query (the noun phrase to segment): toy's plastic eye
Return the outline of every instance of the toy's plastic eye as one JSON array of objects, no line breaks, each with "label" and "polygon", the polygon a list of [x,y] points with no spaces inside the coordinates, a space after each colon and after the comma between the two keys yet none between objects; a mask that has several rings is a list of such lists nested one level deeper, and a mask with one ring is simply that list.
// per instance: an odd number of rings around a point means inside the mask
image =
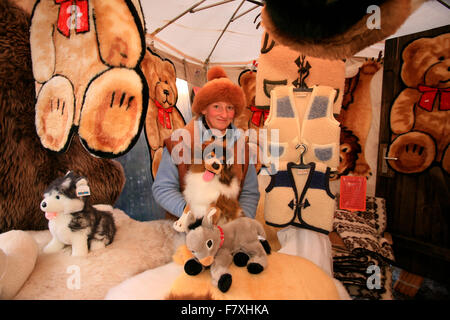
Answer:
[{"label": "toy's plastic eye", "polygon": [[445,57],[444,56],[441,56],[437,59],[441,61],[445,60]]},{"label": "toy's plastic eye", "polygon": [[58,195],[57,194],[55,198],[58,200],[60,199],[60,196]]},{"label": "toy's plastic eye", "polygon": [[213,242],[211,239],[207,241],[206,244],[209,249],[213,246]]}]

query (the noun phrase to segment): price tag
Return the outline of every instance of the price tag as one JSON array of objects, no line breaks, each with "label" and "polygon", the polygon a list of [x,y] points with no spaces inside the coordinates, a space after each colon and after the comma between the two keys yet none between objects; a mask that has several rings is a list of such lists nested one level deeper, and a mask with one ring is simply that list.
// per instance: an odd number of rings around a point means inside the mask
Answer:
[{"label": "price tag", "polygon": [[365,177],[351,176],[341,176],[340,183],[340,209],[344,209],[352,211],[366,211],[366,195],[367,183]]}]

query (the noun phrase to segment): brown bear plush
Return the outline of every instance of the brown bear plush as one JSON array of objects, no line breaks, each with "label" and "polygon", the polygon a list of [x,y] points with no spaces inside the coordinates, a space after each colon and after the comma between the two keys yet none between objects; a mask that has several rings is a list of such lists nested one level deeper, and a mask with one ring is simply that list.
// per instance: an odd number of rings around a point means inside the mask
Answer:
[{"label": "brown bear plush", "polygon": [[51,151],[62,152],[68,149],[73,132],[77,131],[84,147],[96,156],[113,158],[125,153],[130,150],[136,141],[142,128],[148,100],[148,89],[144,78],[138,66],[145,53],[144,23],[139,0],[128,1],[124,0],[94,1],[39,0],[33,10],[30,34],[34,78],[37,82],[36,123],[37,132],[43,146]]},{"label": "brown bear plush", "polygon": [[407,88],[402,91],[393,103],[390,115],[390,124],[394,139],[391,144],[388,151],[388,157],[398,160],[387,160],[391,167],[398,172],[407,173],[415,173],[424,171],[435,161],[439,162],[444,170],[450,174],[450,124],[449,120],[450,114],[450,88],[449,81],[450,59],[449,55],[450,49],[450,32],[431,38],[421,38],[414,41],[407,46],[402,52],[403,64],[400,76]]},{"label": "brown bear plush", "polygon": [[185,127],[185,122],[179,110],[177,109],[176,104],[178,97],[178,93],[176,85],[176,72],[174,64],[170,60],[162,58],[148,48],[141,66],[149,86],[149,95],[150,99],[145,121],[145,130],[147,142],[151,153],[152,165],[152,176],[155,177],[157,172],[162,155],[164,140],[170,136],[174,130]]},{"label": "brown bear plush", "polygon": [[13,229],[46,229],[48,223],[39,207],[44,189],[57,177],[65,174],[69,169],[87,177],[91,183],[91,191],[94,203],[114,204],[122,189],[125,181],[123,170],[120,164],[115,161],[95,158],[89,155],[78,140],[74,141],[66,153],[58,155],[43,148],[36,133],[34,112],[35,96],[35,88],[32,69],[29,38],[30,16],[9,1],[0,1],[0,10],[0,143],[0,233]]}]

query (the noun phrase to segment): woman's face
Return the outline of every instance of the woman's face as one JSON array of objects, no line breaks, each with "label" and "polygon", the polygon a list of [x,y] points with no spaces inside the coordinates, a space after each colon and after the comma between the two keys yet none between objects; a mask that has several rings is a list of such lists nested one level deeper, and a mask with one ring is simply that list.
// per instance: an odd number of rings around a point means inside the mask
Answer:
[{"label": "woman's face", "polygon": [[233,120],[234,119],[235,111],[234,106],[227,102],[219,101],[220,102],[215,102],[208,105],[202,112],[205,117],[207,122],[211,129],[216,129],[224,132]]}]

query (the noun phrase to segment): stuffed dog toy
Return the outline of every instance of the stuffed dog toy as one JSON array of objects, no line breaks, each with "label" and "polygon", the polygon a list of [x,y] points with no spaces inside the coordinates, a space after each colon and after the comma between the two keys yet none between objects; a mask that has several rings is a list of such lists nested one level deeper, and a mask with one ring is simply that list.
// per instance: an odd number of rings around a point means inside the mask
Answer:
[{"label": "stuffed dog toy", "polygon": [[183,194],[187,203],[182,215],[178,220],[174,222],[174,229],[180,232],[188,232],[195,222],[198,225],[213,207],[216,212],[213,217],[213,224],[223,224],[244,215],[238,201],[240,186],[240,182],[234,173],[231,165],[223,163],[212,153],[202,164],[192,164],[187,173],[185,179],[186,185]]},{"label": "stuffed dog toy", "polygon": [[44,249],[44,253],[51,253],[59,251],[66,245],[72,245],[72,256],[83,256],[87,255],[89,249],[96,249],[103,248],[108,245],[113,241],[116,230],[113,217],[109,212],[97,210],[91,205],[89,200],[90,190],[86,179],[72,172],[68,172],[65,176],[57,179],[50,185],[44,193],[44,198],[40,204],[41,210],[45,212],[45,216],[49,221],[49,229],[53,237],[49,244]]}]

